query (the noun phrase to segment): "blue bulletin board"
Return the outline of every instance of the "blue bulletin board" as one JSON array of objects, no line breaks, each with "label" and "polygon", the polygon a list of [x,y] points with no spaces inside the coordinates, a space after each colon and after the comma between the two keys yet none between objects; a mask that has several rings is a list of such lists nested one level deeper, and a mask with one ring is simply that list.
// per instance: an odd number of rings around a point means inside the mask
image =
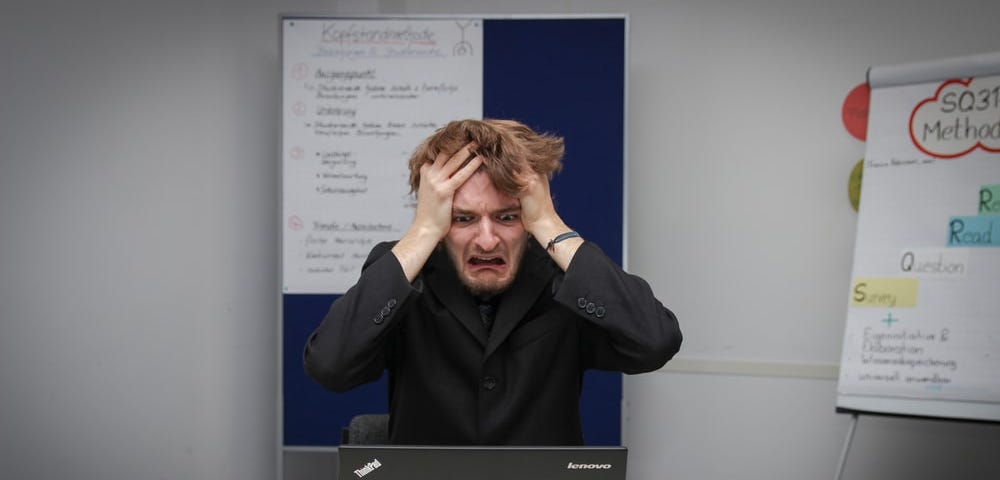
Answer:
[{"label": "blue bulletin board", "polygon": [[[626,15],[612,16],[506,17],[496,18],[416,17],[421,21],[436,20],[482,27],[482,117],[516,119],[537,130],[565,137],[564,169],[553,178],[552,189],[557,209],[567,224],[598,245],[619,264],[624,262],[625,168],[625,115],[628,32]],[[282,444],[285,448],[338,446],[341,430],[355,414],[387,412],[386,378],[341,395],[325,390],[306,376],[302,366],[302,349],[308,337],[317,326],[338,294],[294,292],[283,282],[281,318],[280,420]],[[619,372],[586,372],[580,407],[587,445],[620,445],[621,437],[622,376]],[[360,32],[366,22],[381,22],[386,18],[282,17],[283,59],[294,53],[286,39],[290,25],[310,22],[349,23]],[[282,139],[283,164],[309,157],[310,145],[289,145],[287,133]],[[283,61],[282,83],[295,82],[306,76]],[[301,220],[283,211],[282,229],[302,229]],[[289,181],[287,170],[283,182],[283,203],[302,185]],[[282,131],[300,126],[292,115],[283,112]],[[284,275],[288,275],[287,261],[290,236],[283,236]],[[283,98],[283,109],[294,109],[295,98]],[[395,187],[402,194],[409,190],[405,177]]]}]

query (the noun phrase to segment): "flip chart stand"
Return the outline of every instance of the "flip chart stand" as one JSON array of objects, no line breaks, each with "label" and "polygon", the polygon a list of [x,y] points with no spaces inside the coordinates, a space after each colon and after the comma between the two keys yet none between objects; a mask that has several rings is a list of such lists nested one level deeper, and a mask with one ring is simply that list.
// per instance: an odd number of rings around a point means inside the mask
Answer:
[{"label": "flip chart stand", "polygon": [[842,480],[843,471],[845,466],[849,451],[857,424],[859,419],[859,414],[855,412],[851,414],[851,420],[845,440],[836,472],[835,480]]}]

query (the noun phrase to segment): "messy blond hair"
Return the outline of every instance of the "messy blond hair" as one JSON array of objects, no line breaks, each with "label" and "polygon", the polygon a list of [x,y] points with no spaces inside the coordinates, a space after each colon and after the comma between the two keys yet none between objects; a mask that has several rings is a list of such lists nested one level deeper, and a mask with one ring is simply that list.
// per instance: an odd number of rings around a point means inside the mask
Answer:
[{"label": "messy blond hair", "polygon": [[564,151],[563,138],[547,134],[538,134],[526,125],[513,120],[490,119],[478,120],[454,120],[438,130],[417,147],[409,161],[411,192],[417,192],[420,182],[420,167],[426,163],[432,163],[440,153],[451,155],[470,142],[475,142],[478,146],[475,150],[483,162],[479,169],[486,171],[492,182],[499,191],[511,196],[517,196],[524,186],[519,180],[528,168],[549,178],[563,167],[561,161]]}]

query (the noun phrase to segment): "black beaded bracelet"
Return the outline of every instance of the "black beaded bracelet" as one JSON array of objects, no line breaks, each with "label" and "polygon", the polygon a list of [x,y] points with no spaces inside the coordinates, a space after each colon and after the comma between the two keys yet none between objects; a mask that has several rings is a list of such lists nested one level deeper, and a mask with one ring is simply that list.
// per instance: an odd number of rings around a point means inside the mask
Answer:
[{"label": "black beaded bracelet", "polygon": [[570,231],[560,234],[553,238],[547,243],[546,248],[547,251],[553,251],[555,244],[570,238],[581,237],[579,233],[575,231]]}]

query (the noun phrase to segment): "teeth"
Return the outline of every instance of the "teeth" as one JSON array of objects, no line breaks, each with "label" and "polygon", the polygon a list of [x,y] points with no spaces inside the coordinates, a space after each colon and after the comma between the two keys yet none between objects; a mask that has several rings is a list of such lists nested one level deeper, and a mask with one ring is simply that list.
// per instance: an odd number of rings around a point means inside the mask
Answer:
[{"label": "teeth", "polygon": [[470,263],[481,264],[489,263],[499,265],[503,264],[505,262],[501,258],[497,257],[470,257]]}]

